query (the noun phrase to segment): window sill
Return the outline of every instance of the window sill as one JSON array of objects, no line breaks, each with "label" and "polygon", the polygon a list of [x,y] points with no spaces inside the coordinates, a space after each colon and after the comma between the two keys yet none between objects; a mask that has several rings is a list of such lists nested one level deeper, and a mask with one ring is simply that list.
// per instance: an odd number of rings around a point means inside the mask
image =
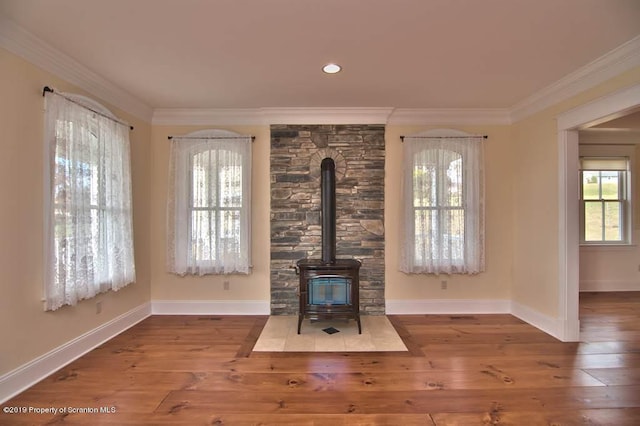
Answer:
[{"label": "window sill", "polygon": [[580,244],[580,250],[591,251],[621,251],[634,250],[637,248],[637,244],[600,244],[602,245],[594,244]]}]

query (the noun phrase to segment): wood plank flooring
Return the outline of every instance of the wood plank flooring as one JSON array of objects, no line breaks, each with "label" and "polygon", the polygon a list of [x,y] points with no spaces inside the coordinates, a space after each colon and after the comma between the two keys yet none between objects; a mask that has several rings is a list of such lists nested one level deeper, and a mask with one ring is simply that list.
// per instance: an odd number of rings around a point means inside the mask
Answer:
[{"label": "wood plank flooring", "polygon": [[28,409],[64,408],[64,412],[15,414],[0,412],[0,425],[334,425],[640,425],[640,292],[621,293],[586,293],[581,295],[581,343],[563,343],[510,315],[415,315],[389,316],[410,352],[344,353],[251,353],[251,349],[268,317],[258,316],[152,316],[65,367],[3,405],[3,409]]}]

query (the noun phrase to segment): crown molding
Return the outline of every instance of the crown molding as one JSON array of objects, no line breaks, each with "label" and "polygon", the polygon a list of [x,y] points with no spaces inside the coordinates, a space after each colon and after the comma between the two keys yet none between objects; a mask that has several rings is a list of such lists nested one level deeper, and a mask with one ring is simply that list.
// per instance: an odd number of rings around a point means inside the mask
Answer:
[{"label": "crown molding", "polygon": [[362,108],[341,107],[337,108],[262,108],[266,124],[385,124],[394,108],[389,107],[376,107]]},{"label": "crown molding", "polygon": [[344,108],[264,108],[242,109],[156,109],[153,114],[152,125],[260,125],[283,124],[385,124],[393,108]]},{"label": "crown molding", "polygon": [[480,108],[467,108],[455,109],[451,108],[441,109],[418,109],[398,108],[393,111],[386,124],[401,125],[507,125],[511,124],[510,113],[509,109],[491,108],[482,109]]},{"label": "crown molding", "polygon": [[80,88],[110,104],[147,122],[151,121],[153,111],[152,108],[67,55],[40,39],[5,17],[0,16],[0,46],[35,65]]},{"label": "crown molding", "polygon": [[270,108],[236,109],[156,109],[153,114],[152,125],[260,125],[283,124],[382,124],[405,125],[429,125],[436,124],[475,125],[479,124],[488,125],[510,125],[510,118],[509,111],[505,109],[407,109],[381,108]]},{"label": "crown molding", "polygon": [[511,122],[517,122],[542,110],[576,95],[620,74],[636,67],[640,66],[640,36],[637,36],[581,68],[573,72],[516,104],[511,109]]}]

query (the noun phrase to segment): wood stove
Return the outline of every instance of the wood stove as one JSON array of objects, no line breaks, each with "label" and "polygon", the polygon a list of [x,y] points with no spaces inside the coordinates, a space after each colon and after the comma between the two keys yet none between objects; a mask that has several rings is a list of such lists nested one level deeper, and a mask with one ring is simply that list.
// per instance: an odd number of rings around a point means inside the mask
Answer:
[{"label": "wood stove", "polygon": [[322,259],[301,259],[296,264],[296,271],[300,278],[298,332],[300,334],[303,319],[308,318],[312,320],[338,318],[353,319],[357,322],[359,334],[361,331],[361,325],[359,311],[359,270],[362,263],[355,259],[336,259],[336,221],[335,198],[335,164],[332,158],[324,158],[321,164],[321,211],[322,233]]},{"label": "wood stove", "polygon": [[300,334],[303,319],[308,318],[313,320],[338,318],[353,319],[357,322],[359,334],[361,331],[361,325],[359,311],[359,270],[361,263],[354,259],[339,259],[332,263],[324,263],[320,260],[302,259],[296,263],[300,277],[300,309],[298,321],[298,334]]}]

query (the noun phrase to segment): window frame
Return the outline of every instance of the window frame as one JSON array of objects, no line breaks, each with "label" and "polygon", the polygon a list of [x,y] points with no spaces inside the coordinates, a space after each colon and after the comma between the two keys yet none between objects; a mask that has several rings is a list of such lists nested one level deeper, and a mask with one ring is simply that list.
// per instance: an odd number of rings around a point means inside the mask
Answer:
[{"label": "window frame", "polygon": [[[462,212],[463,222],[467,212],[465,200],[466,197],[463,172],[465,159],[463,153],[454,149],[440,149],[426,148],[419,152],[428,151],[436,151],[440,154],[443,150],[448,153],[457,154],[461,163],[461,172],[462,178],[460,194],[460,203],[454,206],[443,201],[444,191],[441,190],[443,171],[446,175],[445,165],[440,164],[443,155],[437,156],[437,163],[434,168],[434,176],[433,181],[435,181],[433,191],[435,194],[433,198],[435,202],[433,206],[417,206],[415,200],[415,194],[411,202],[413,210],[414,224],[414,233],[416,246],[425,244],[426,237],[422,234],[415,232],[415,221],[422,212],[428,211],[435,213],[435,218],[430,221],[435,224],[435,228],[446,227],[444,226],[446,212],[455,211],[453,210]],[[466,251],[462,249],[462,257],[457,257],[449,260],[458,267],[462,268],[465,262],[465,257]],[[412,168],[414,173],[419,166],[414,155],[414,161]],[[466,244],[466,234],[463,230],[462,235],[462,245]],[[414,252],[416,264],[420,260]],[[454,235],[448,225],[449,235]]]},{"label": "window frame", "polygon": [[[243,149],[223,146],[243,142],[230,140],[251,138],[234,132],[218,129],[207,129],[173,138],[172,157],[171,172],[176,180],[171,184],[169,190],[172,201],[169,212],[168,270],[179,275],[194,275],[242,273],[247,275],[251,271],[251,147],[243,153]],[[223,206],[220,173],[206,172],[215,178],[215,202],[201,206],[197,206],[194,186],[195,160],[196,156],[207,152],[215,157],[213,169],[219,170],[221,166],[220,153],[227,151],[240,156],[242,168],[240,186],[239,206]],[[221,263],[224,258],[219,250],[221,246],[223,212],[237,212],[240,229],[238,240],[238,250],[240,258],[246,258],[247,262],[232,267]],[[210,229],[215,229],[215,243],[210,243],[210,253],[208,258],[198,258],[197,244],[194,235],[194,212],[209,212]]]},{"label": "window frame", "polygon": [[[618,198],[614,199],[601,198],[601,181],[599,181],[599,199],[583,199],[584,178],[583,173],[586,171],[579,167],[579,226],[580,246],[587,247],[628,246],[633,245],[633,209],[634,201],[632,189],[632,182],[635,159],[634,154],[634,147],[629,145],[602,145],[580,144],[579,149],[580,159],[623,160],[627,163],[626,171],[621,171],[619,175]],[[585,210],[588,203],[600,203],[604,210],[606,202],[620,202],[620,240],[586,240]],[[602,219],[603,223],[602,232],[605,232],[604,220],[605,221],[604,213]]]},{"label": "window frame", "polygon": [[[66,305],[74,305],[83,300],[90,299],[110,290],[117,290],[135,282],[135,266],[133,240],[130,247],[132,261],[125,268],[129,273],[125,281],[116,280],[115,274],[108,274],[113,269],[111,264],[105,269],[100,269],[93,282],[85,283],[87,290],[81,291],[64,286],[65,297],[59,294],[55,271],[59,262],[55,261],[60,241],[56,229],[58,215],[68,212],[82,212],[82,203],[65,204],[57,201],[56,192],[56,183],[60,158],[67,163],[72,160],[58,155],[58,126],[64,125],[78,126],[75,121],[68,121],[65,125],[63,116],[52,116],[45,98],[44,171],[43,175],[44,191],[44,231],[47,241],[43,246],[45,263],[45,271],[43,285],[43,298],[45,310],[55,310]],[[91,237],[92,252],[96,259],[92,263],[104,263],[100,256],[110,259],[108,242],[98,229],[111,228],[106,224],[113,222],[113,217],[124,214],[129,216],[128,222],[132,226],[133,216],[133,206],[131,197],[126,204],[128,208],[124,210],[118,209],[107,202],[108,198],[104,185],[98,184],[95,189],[95,203],[93,199],[93,188],[88,188],[88,198],[91,200],[87,206],[90,228],[88,233]],[[99,123],[99,115],[129,128],[127,123],[120,120],[108,109],[97,101],[84,96],[72,93],[56,92],[46,96],[60,96],[86,110],[85,119],[89,126],[78,129],[93,139],[89,140],[82,139],[82,143],[88,146],[93,143],[97,149],[105,149],[113,144],[112,140],[101,140],[104,130]],[[105,151],[99,151],[95,158],[80,159],[72,166],[74,170],[81,170],[84,163],[90,175],[96,176],[91,181],[105,182],[107,170]],[[130,152],[123,152],[123,162],[129,163],[129,175],[128,184],[131,189]],[[98,234],[94,235],[93,226],[97,226]],[[129,141],[127,136],[126,149],[130,149]],[[115,148],[120,151],[125,145]],[[129,188],[129,197],[133,196]]]},{"label": "window frame", "polygon": [[[403,231],[403,241],[400,260],[400,271],[412,274],[476,274],[485,271],[484,254],[484,154],[483,137],[451,129],[435,129],[408,136],[403,139],[406,145],[403,149],[403,196],[404,222],[401,226]],[[435,173],[446,179],[451,163],[460,160],[460,205],[452,205],[448,202],[442,203],[442,196],[446,196],[447,191],[437,186],[435,190],[438,197],[436,206],[416,206],[415,180],[415,171],[420,167],[418,157],[427,150],[444,151],[459,156],[441,167],[438,163]],[[434,241],[426,237],[420,237],[417,233],[416,219],[419,211],[431,210],[437,214],[438,227],[442,224],[447,212],[458,210],[462,212],[463,240],[458,250],[461,255],[451,259],[446,254],[447,250],[452,251],[451,238],[445,246],[438,243],[437,250],[430,252],[436,255],[424,257],[418,252],[429,253],[423,249],[428,245],[434,246]],[[440,233],[436,236],[442,241],[446,233]],[[425,235],[430,231],[423,227]],[[419,139],[425,139],[424,146]],[[419,245],[419,238],[424,242]]]},{"label": "window frame", "polygon": [[[105,193],[99,189],[103,186],[98,184],[95,195],[96,202],[90,202],[88,206],[89,213],[96,216],[96,224],[103,224],[111,220],[109,213],[111,209],[107,205]],[[105,177],[105,168],[103,162],[98,159],[91,158],[86,163],[89,173],[96,176],[96,181],[104,181]],[[98,234],[97,236],[92,236],[91,243],[95,250],[96,255],[106,252],[106,241],[101,241]],[[54,188],[53,206],[54,222],[54,229],[56,225],[55,218],[59,213],[57,212],[64,209],[65,205],[56,201],[55,192]],[[98,145],[98,138],[94,129],[89,129],[88,134],[93,140],[85,141],[85,145],[94,144]],[[81,204],[76,203],[69,205],[67,211],[82,211]],[[101,277],[95,284],[102,286],[108,284],[109,279],[105,277]],[[57,169],[57,163],[58,157],[55,147],[53,151],[54,159],[54,168]],[[53,232],[54,244],[57,244],[57,233]],[[93,199],[93,189],[89,189],[89,198]],[[53,177],[54,181],[56,172],[54,171]],[[94,183],[94,178],[90,180]],[[92,219],[91,224],[95,223]]]},{"label": "window frame", "polygon": [[[240,205],[236,207],[227,207],[222,205],[222,182],[220,178],[220,173],[215,175],[215,201],[210,206],[196,206],[194,183],[195,166],[194,161],[196,156],[207,152],[215,157],[214,162],[216,171],[220,171],[222,167],[220,160],[220,156],[223,151],[229,151],[219,147],[215,148],[203,144],[199,149],[189,153],[188,164],[188,180],[189,184],[188,211],[188,216],[192,218],[188,222],[188,229],[186,233],[191,242],[188,246],[188,256],[201,266],[209,267],[220,257],[219,247],[222,239],[225,237],[222,231],[223,212],[237,212],[238,216],[242,215],[242,211],[246,201],[242,193],[242,182],[240,182]],[[193,217],[195,212],[208,212],[210,216],[211,227],[216,229],[215,245],[216,249],[212,251],[212,256],[208,259],[198,259],[193,237],[194,227],[194,221]]]}]

